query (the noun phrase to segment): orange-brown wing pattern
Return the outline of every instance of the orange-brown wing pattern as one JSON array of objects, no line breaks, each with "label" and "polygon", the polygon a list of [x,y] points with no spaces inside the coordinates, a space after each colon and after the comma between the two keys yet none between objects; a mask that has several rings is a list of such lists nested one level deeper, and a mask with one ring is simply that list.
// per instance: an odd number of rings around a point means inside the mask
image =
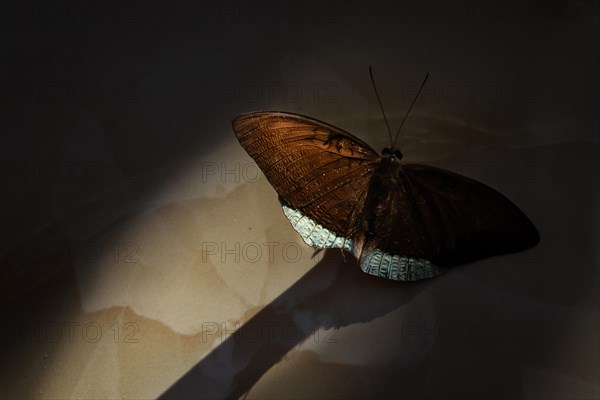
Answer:
[{"label": "orange-brown wing pattern", "polygon": [[234,119],[233,128],[242,146],[256,162],[279,195],[284,206],[297,211],[331,231],[346,238],[350,238],[357,219],[361,214],[370,178],[379,159],[378,153],[365,143],[349,133],[320,121],[295,114],[276,112],[257,112],[242,115]]}]

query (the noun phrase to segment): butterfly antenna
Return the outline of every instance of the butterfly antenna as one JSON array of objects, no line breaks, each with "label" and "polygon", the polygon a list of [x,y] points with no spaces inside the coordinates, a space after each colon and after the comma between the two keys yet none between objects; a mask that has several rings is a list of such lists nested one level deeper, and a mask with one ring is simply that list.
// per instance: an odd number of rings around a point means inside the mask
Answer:
[{"label": "butterfly antenna", "polygon": [[385,121],[390,138],[390,143],[392,143],[392,135],[390,127],[388,121],[386,117],[382,103],[376,87],[372,72],[372,69],[370,65],[369,67],[369,72],[370,76],[376,95],[379,104]]},{"label": "butterfly antenna", "polygon": [[417,94],[413,100],[410,106],[403,119],[395,137],[392,144],[392,148],[394,148],[398,136],[410,112],[421,92],[430,74],[429,72],[428,72],[421,85]]}]

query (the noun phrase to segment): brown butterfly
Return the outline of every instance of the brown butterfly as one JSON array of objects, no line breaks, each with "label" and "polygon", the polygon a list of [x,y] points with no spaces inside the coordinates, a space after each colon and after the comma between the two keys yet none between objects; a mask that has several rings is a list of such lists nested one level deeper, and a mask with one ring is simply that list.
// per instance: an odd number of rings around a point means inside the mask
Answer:
[{"label": "brown butterfly", "polygon": [[[434,277],[446,271],[448,267],[496,255],[524,250],[539,243],[539,234],[529,219],[508,199],[490,187],[469,178],[441,169],[425,165],[401,163],[402,153],[392,144],[391,148],[384,148],[381,155],[360,139],[341,129],[309,117],[290,113],[265,111],[242,114],[233,120],[233,128],[240,143],[261,169],[279,196],[285,215],[307,244],[318,249],[341,248],[354,254],[364,272],[388,279],[411,281]],[[402,123],[401,128],[417,98],[415,97]],[[381,102],[373,80],[374,88],[381,107]]]}]

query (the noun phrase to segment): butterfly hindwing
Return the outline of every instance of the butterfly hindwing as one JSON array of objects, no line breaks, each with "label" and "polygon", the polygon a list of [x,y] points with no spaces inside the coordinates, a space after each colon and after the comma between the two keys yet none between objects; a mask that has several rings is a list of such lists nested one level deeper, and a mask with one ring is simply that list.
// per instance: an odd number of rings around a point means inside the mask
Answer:
[{"label": "butterfly hindwing", "polygon": [[425,236],[428,241],[428,258],[437,265],[448,266],[460,264],[491,256],[524,250],[539,243],[539,235],[535,227],[523,212],[510,200],[489,186],[466,177],[441,169],[429,166],[414,164],[407,164],[403,166],[404,175],[411,184],[416,205],[426,228]]},{"label": "butterfly hindwing", "polygon": [[365,272],[390,279],[415,280],[437,276],[449,267],[496,255],[524,250],[538,243],[539,235],[533,224],[510,200],[490,187],[469,178],[437,168],[423,165],[390,163],[384,158],[373,176],[364,208],[360,233],[356,239],[355,254],[359,259],[361,267]]}]

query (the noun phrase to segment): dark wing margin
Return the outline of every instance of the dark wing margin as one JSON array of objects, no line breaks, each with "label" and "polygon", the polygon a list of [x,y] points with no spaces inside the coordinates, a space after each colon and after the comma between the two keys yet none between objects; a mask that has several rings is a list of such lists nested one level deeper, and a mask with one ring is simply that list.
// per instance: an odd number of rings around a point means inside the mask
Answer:
[{"label": "dark wing margin", "polygon": [[458,174],[433,167],[415,164],[408,164],[403,166],[404,175],[409,183],[423,228],[424,246],[425,257],[438,266],[451,266],[465,263],[492,256],[520,251],[535,246],[540,239],[537,229],[524,213],[510,200],[489,186]]},{"label": "dark wing margin", "polygon": [[296,114],[277,112],[254,112],[240,115],[233,120],[233,128],[240,143],[248,153],[256,162],[280,197],[282,203],[306,216],[331,231],[348,238],[352,236],[362,210],[370,179],[379,158],[378,153],[367,144],[351,134],[333,126],[317,120]]}]

